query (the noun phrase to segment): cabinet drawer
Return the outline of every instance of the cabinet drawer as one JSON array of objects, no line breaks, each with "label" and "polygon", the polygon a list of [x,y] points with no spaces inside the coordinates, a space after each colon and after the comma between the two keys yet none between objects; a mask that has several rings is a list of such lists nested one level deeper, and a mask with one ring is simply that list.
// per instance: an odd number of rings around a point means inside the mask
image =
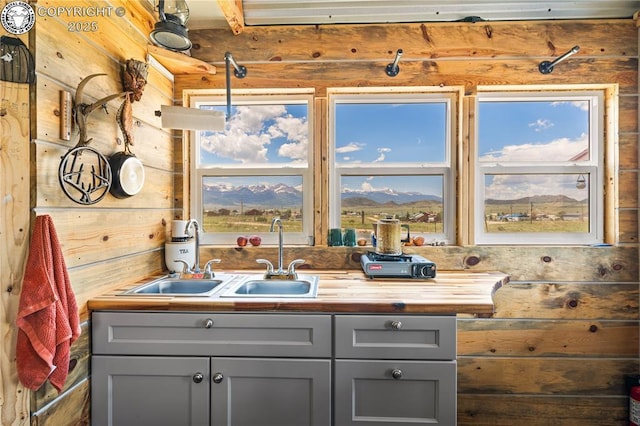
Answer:
[{"label": "cabinet drawer", "polygon": [[335,360],[335,394],[340,396],[335,399],[335,426],[370,426],[407,424],[416,425],[437,425],[450,426],[456,424],[456,361],[374,360]]},{"label": "cabinet drawer", "polygon": [[108,312],[95,312],[92,316],[92,348],[94,354],[169,355],[251,356],[304,357],[331,357],[331,317],[327,315],[231,314],[184,313]]},{"label": "cabinet drawer", "polygon": [[335,350],[336,358],[438,359],[442,360],[455,359],[456,355],[456,316],[360,315],[354,316],[338,315],[335,319]]}]

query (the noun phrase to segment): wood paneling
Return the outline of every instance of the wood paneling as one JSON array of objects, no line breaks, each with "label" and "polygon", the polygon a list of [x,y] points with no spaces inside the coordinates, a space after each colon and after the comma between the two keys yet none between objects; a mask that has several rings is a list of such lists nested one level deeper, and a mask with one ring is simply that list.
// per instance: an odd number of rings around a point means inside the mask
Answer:
[{"label": "wood paneling", "polygon": [[[138,1],[113,0],[109,6],[125,8],[125,16],[96,16],[91,19],[97,26],[96,31],[70,31],[69,23],[75,19],[63,13],[52,16],[37,16],[37,24],[31,35],[36,62],[37,80],[32,92],[36,100],[29,115],[29,86],[20,87],[21,97],[2,104],[2,171],[3,200],[11,200],[5,193],[15,194],[15,203],[3,203],[1,240],[5,241],[2,259],[10,262],[11,269],[2,267],[2,283],[9,285],[2,291],[3,314],[2,333],[6,347],[0,360],[3,383],[0,408],[2,425],[89,424],[89,340],[87,323],[83,324],[82,334],[72,348],[72,360],[74,364],[63,392],[59,394],[48,385],[34,393],[27,392],[19,385],[15,371],[15,332],[13,323],[18,305],[22,266],[26,258],[30,216],[47,214],[52,217],[60,240],[82,320],[88,321],[87,300],[120,282],[135,281],[160,271],[163,266],[162,249],[166,234],[166,224],[173,216],[174,146],[171,132],[160,128],[160,118],[154,114],[164,104],[173,104],[173,80],[151,66],[142,100],[133,104],[135,143],[132,150],[145,166],[146,179],[143,190],[133,197],[118,199],[109,194],[99,204],[80,206],[65,196],[58,181],[58,169],[61,157],[78,142],[77,132],[72,132],[71,141],[60,140],[59,131],[59,91],[66,90],[74,96],[78,84],[90,74],[105,73],[87,83],[82,102],[90,103],[109,95],[122,92],[120,70],[127,59],[146,61],[149,29],[153,27],[154,19]],[[122,136],[116,122],[116,113],[122,101],[114,100],[90,114],[88,128],[91,146],[107,156],[122,150]],[[96,0],[73,0],[73,7],[105,6],[104,2]],[[60,2],[46,0],[37,2],[37,7],[56,7]],[[10,149],[5,148],[5,131],[11,139]],[[4,98],[5,83],[1,83]]]},{"label": "wood paneling", "polygon": [[[226,31],[199,30],[189,33],[194,45],[193,56],[215,65],[222,64],[224,50],[233,52],[235,58],[249,69],[246,79],[233,79],[233,88],[315,88],[317,99],[324,99],[327,88],[373,86],[462,86],[465,90],[464,117],[473,118],[472,98],[478,86],[533,85],[540,90],[550,85],[611,84],[614,104],[606,113],[609,125],[607,139],[607,223],[612,247],[557,246],[495,246],[407,247],[405,251],[418,253],[435,262],[440,270],[472,269],[505,271],[512,281],[496,293],[496,311],[491,319],[459,315],[458,338],[459,372],[458,425],[563,424],[626,425],[627,401],[623,375],[638,372],[639,346],[638,155],[638,30],[633,20],[393,24],[384,25],[252,26],[235,36]],[[325,247],[324,206],[316,208],[320,213],[320,228],[316,222],[316,247],[286,247],[285,259],[306,258],[308,268],[358,269],[360,248]],[[257,268],[256,257],[275,259],[278,253],[271,247],[243,248],[204,247],[202,258],[222,258],[221,268]],[[175,78],[176,91],[225,87],[224,75],[182,75]],[[538,72],[538,63],[558,56],[577,44],[581,52],[559,65],[551,75]],[[325,186],[327,143],[321,130],[314,133],[320,140],[320,176],[315,180]],[[398,48],[403,49],[399,75],[392,79],[383,72]],[[468,152],[461,150],[459,167],[468,167]],[[474,138],[471,120],[462,136]],[[458,220],[459,232],[469,232],[465,221]],[[458,240],[468,243],[464,234]],[[467,189],[465,181],[458,188]],[[313,117],[321,121],[318,111]]]},{"label": "wood paneling", "polygon": [[[608,195],[614,200],[610,222],[615,224],[613,247],[465,247],[461,246],[406,248],[435,261],[440,269],[500,270],[509,274],[513,282],[497,293],[494,318],[459,317],[459,369],[458,425],[626,424],[627,402],[620,375],[638,372],[638,259],[638,30],[633,20],[600,20],[596,21],[558,21],[247,27],[237,36],[227,31],[190,31],[194,57],[219,68],[228,49],[249,70],[246,79],[233,79],[234,88],[312,87],[316,90],[315,126],[320,172],[314,179],[316,247],[285,247],[285,259],[304,258],[311,268],[359,269],[358,249],[325,247],[327,165],[326,88],[353,86],[462,86],[470,98],[478,85],[618,84],[619,91],[613,164],[618,193]],[[148,176],[142,193],[122,200],[109,196],[94,206],[78,206],[63,195],[57,178],[60,157],[76,143],[58,139],[59,90],[74,92],[80,80],[93,73],[107,73],[86,85],[85,98],[90,102],[121,90],[119,71],[125,59],[145,60],[154,17],[140,1],[112,0],[109,5],[126,7],[126,17],[99,18],[100,32],[70,34],[65,17],[40,17],[33,35],[38,75],[30,134],[22,100],[10,105],[17,115],[2,116],[2,176],[3,254],[0,272],[4,286],[1,299],[3,343],[10,345],[0,360],[3,383],[0,411],[2,425],[29,424],[28,394],[18,385],[13,362],[12,319],[16,314],[21,269],[26,256],[30,214],[52,214],[60,235],[83,321],[88,319],[86,300],[124,283],[135,282],[162,269],[166,223],[188,211],[187,149],[179,132],[164,131],[154,113],[162,104],[181,103],[183,89],[224,88],[224,73],[178,75],[174,83],[152,67],[142,101],[133,105],[136,124],[134,152],[143,162]],[[81,361],[71,375],[69,392],[60,397],[43,388],[32,405],[40,411],[30,420],[34,425],[88,422],[88,381],[83,379],[86,369]],[[92,145],[106,155],[121,150],[119,130],[114,119],[119,102],[111,101],[105,111],[93,112],[88,123]],[[205,247],[201,258],[222,258],[222,268],[257,269],[255,258],[277,258],[274,247],[245,248]],[[556,57],[578,43],[582,50],[547,76],[537,72],[538,62]],[[399,76],[390,78],[383,72],[398,48],[404,49]],[[85,332],[73,352],[86,355],[88,345]],[[5,143],[5,120],[12,120],[11,144]],[[77,0],[77,6],[96,5],[98,0]],[[59,4],[55,0],[39,0],[38,7]],[[33,157],[24,157],[31,137]]]},{"label": "wood paneling", "polygon": [[[18,310],[19,295],[30,237],[30,213],[29,209],[30,177],[29,117],[30,111],[29,86],[25,84],[12,83],[0,81],[0,192],[0,279],[1,286],[0,299],[0,333],[3,349],[0,354],[0,378],[3,384],[0,390],[0,424],[24,424],[28,410],[28,392],[17,382],[15,339],[16,335],[15,320]],[[0,1],[0,6],[4,6],[4,2]]]},{"label": "wood paneling", "polygon": [[565,425],[572,425],[607,426],[628,424],[628,397],[618,396],[614,397],[564,396],[516,395],[504,394],[500,395],[460,394],[458,398],[458,425],[481,426],[510,426],[523,424],[534,426]]}]

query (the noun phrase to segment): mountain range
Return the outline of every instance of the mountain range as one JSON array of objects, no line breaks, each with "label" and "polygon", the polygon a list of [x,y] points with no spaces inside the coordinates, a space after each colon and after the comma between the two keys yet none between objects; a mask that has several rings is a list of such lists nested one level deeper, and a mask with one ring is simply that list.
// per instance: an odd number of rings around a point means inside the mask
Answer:
[{"label": "mountain range", "polygon": [[[242,186],[216,185],[203,185],[203,197],[204,205],[210,207],[230,207],[243,205],[248,206],[277,207],[285,206],[290,207],[300,206],[302,202],[302,191],[298,188],[283,183],[271,185],[265,184]],[[342,195],[343,204],[345,207],[358,205],[395,203],[402,204],[424,201],[441,201],[441,197],[413,192],[399,192],[391,190],[361,191],[345,190]]]},{"label": "mountain range", "polygon": [[491,204],[495,205],[504,204],[527,204],[531,203],[536,204],[567,204],[582,203],[587,200],[580,201],[573,198],[562,195],[539,195],[537,196],[523,197],[521,198],[508,200],[498,199],[487,199],[484,204]]},{"label": "mountain range", "polygon": [[[280,183],[278,184],[264,184],[241,186],[217,185],[203,185],[203,204],[209,208],[222,207],[231,208],[243,205],[249,207],[299,207],[302,203],[302,191],[296,187]],[[399,205],[426,201],[437,202],[442,202],[442,198],[438,196],[423,194],[416,192],[402,192],[387,189],[374,191],[352,190],[345,190],[342,194],[342,207],[371,206],[393,203]],[[505,204],[510,203],[517,204],[532,203],[536,204],[549,203],[569,204],[582,202],[563,195],[542,195],[509,200],[486,199],[486,204]]]}]

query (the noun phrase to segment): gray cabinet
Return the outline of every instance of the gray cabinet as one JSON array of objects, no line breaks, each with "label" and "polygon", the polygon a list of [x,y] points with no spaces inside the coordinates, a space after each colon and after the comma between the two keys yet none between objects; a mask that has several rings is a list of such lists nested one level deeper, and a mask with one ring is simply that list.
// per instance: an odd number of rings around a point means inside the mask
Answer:
[{"label": "gray cabinet", "polygon": [[212,424],[230,426],[293,426],[330,425],[331,413],[330,406],[331,390],[331,361],[327,359],[279,359],[257,358],[216,358],[211,359],[212,377],[211,408]]},{"label": "gray cabinet", "polygon": [[412,316],[364,315],[344,316],[340,315],[335,317],[335,426],[360,425],[388,426],[409,424],[416,425],[456,425],[456,316]]},{"label": "gray cabinet", "polygon": [[150,425],[278,426],[417,425],[456,425],[456,316],[290,314],[260,313],[147,312],[118,311],[92,313],[92,422],[93,426]]},{"label": "gray cabinet", "polygon": [[237,314],[116,312],[97,312],[92,315],[92,424],[113,426],[128,425],[182,425],[245,426],[265,425],[326,426],[331,424],[331,316],[323,315]]},{"label": "gray cabinet", "polygon": [[209,359],[198,357],[153,357],[107,356],[93,355],[92,360],[91,416],[93,425],[135,426],[144,425],[170,426],[181,425],[209,425],[209,407],[210,395],[209,384],[205,378],[209,376]]}]

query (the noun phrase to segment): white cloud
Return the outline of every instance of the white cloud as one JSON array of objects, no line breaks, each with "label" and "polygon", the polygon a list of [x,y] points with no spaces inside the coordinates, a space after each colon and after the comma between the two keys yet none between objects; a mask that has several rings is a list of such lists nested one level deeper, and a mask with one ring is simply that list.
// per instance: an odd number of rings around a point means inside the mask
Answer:
[{"label": "white cloud", "polygon": [[382,148],[378,148],[377,150],[379,154],[378,158],[377,158],[372,162],[381,162],[385,160],[386,156],[385,154],[389,152],[391,152],[391,148],[387,148],[381,147]]},{"label": "white cloud", "polygon": [[[301,161],[306,159],[308,143],[308,125],[306,120],[288,115],[284,105],[273,105],[257,106],[239,106],[227,124],[227,130],[223,133],[218,133],[205,137],[201,142],[202,148],[221,157],[228,158],[245,163],[264,163],[268,161],[268,148],[273,138],[286,138],[288,142],[282,145],[277,152],[279,156],[289,158],[293,161]],[[271,121],[275,122],[266,129],[264,124]]]},{"label": "white cloud", "polygon": [[589,109],[589,102],[587,101],[557,101],[559,102],[554,102],[550,105],[555,106],[566,104],[570,104],[570,105],[583,111],[588,111]]},{"label": "white cloud", "polygon": [[364,143],[354,142],[350,142],[350,143],[344,146],[338,147],[335,148],[336,153],[341,153],[339,154],[358,151],[363,149],[365,145]]},{"label": "white cloud", "polygon": [[554,125],[550,120],[544,119],[539,119],[532,123],[529,123],[528,126],[534,128],[535,131],[538,132],[542,130],[547,129],[554,126]]},{"label": "white cloud", "polygon": [[502,150],[489,153],[481,157],[479,161],[493,161],[497,162],[506,161],[527,161],[531,162],[540,161],[568,161],[588,147],[588,135],[584,134],[576,139],[561,138],[545,143],[528,143],[517,145],[505,145]]},{"label": "white cloud", "polygon": [[579,200],[586,198],[588,194],[587,190],[576,188],[576,184],[577,176],[572,174],[566,175],[551,174],[547,175],[542,174],[538,175],[515,175],[493,175],[491,183],[485,187],[485,199],[497,199],[501,200],[514,199],[540,195],[564,195]]}]

